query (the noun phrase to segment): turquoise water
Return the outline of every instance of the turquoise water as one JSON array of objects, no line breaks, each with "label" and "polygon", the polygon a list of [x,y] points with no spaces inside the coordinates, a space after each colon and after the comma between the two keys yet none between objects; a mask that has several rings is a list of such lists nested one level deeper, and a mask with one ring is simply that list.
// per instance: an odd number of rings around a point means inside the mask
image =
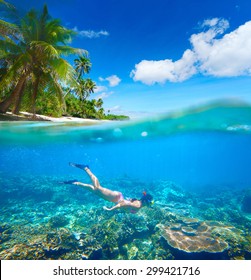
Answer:
[{"label": "turquoise water", "polygon": [[[243,105],[215,104],[142,121],[114,122],[103,123],[91,126],[82,126],[78,124],[70,124],[43,122],[0,122],[0,166],[1,202],[2,212],[0,222],[1,237],[0,258],[5,259],[181,259],[239,259],[250,259],[251,251],[250,237],[251,223],[249,210],[245,204],[248,200],[251,187],[251,108]],[[122,191],[125,197],[141,197],[142,192],[146,191],[154,197],[155,203],[152,208],[143,208],[136,215],[120,212],[105,212],[102,207],[112,205],[76,186],[63,184],[62,181],[74,179],[89,183],[88,177],[83,171],[70,167],[68,161],[88,164],[103,186],[116,190]],[[198,232],[192,235],[186,231],[199,230],[194,223],[189,224],[188,219],[197,219],[200,224],[206,223],[213,243],[219,240],[227,244],[224,249],[203,247],[199,244],[200,249],[179,248],[170,241],[170,229],[172,236],[174,224],[181,224],[178,231],[189,236],[192,242],[205,239]],[[208,221],[220,223],[212,226]]]}]

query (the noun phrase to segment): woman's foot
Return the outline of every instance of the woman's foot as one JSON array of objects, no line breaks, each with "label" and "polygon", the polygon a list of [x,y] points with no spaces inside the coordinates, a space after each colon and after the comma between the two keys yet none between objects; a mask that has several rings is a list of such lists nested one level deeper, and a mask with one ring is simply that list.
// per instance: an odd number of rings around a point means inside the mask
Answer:
[{"label": "woman's foot", "polygon": [[88,165],[80,164],[69,162],[69,165],[73,167],[79,168],[85,170],[87,167],[89,170],[89,166]]}]

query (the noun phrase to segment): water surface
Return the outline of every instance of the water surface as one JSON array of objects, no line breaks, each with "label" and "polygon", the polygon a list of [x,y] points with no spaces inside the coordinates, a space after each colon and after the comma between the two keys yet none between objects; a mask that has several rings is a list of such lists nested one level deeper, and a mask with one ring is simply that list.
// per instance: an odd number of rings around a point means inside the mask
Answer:
[{"label": "water surface", "polygon": [[[183,251],[173,252],[168,240],[164,245],[154,245],[155,251],[147,245],[145,249],[141,242],[149,242],[154,244],[152,238],[156,235],[158,239],[164,236],[158,229],[157,224],[168,226],[169,220],[163,216],[172,213],[181,217],[222,222],[241,231],[230,238],[229,247],[220,255],[207,253],[199,257],[196,253],[193,258],[250,258],[250,224],[249,213],[243,211],[243,201],[251,186],[251,107],[244,105],[216,104],[136,122],[110,122],[92,126],[83,126],[76,124],[41,122],[0,122],[0,164],[1,204],[3,209],[0,222],[1,230],[7,237],[1,243],[2,258],[27,259],[33,258],[98,259],[108,258],[115,259],[156,259],[159,254],[161,259],[175,258],[188,258],[182,255]],[[87,164],[98,177],[102,185],[122,192],[129,197],[141,197],[143,190],[154,195],[155,203],[153,209],[143,209],[136,215],[120,213],[107,213],[102,210],[103,205],[112,206],[77,186],[61,184],[63,180],[77,179],[83,182],[89,182],[88,176],[82,171],[68,166],[69,161]],[[118,217],[138,223],[137,219],[144,221],[141,229],[135,232],[131,239],[123,236],[116,246],[104,244],[95,235],[95,242],[86,249],[78,243],[69,245],[66,249],[53,254],[43,248],[52,246],[53,242],[48,238],[48,234],[58,235],[58,230],[66,229],[69,235],[73,234],[76,242],[86,242],[96,227],[114,222],[117,235],[124,226]],[[34,258],[33,237],[46,235],[46,242]],[[29,244],[26,255],[12,253],[14,246],[23,246]],[[233,254],[235,237],[243,240],[238,254]],[[26,228],[22,237],[17,237],[17,233],[24,224]],[[58,218],[62,220],[62,215],[67,217],[66,221],[58,224],[54,220]],[[158,211],[162,211],[159,218],[152,218]],[[112,224],[107,229],[108,235],[113,236],[111,232]],[[136,249],[141,253],[132,254]],[[146,224],[148,229],[143,229]],[[101,248],[99,253],[94,253]]]}]

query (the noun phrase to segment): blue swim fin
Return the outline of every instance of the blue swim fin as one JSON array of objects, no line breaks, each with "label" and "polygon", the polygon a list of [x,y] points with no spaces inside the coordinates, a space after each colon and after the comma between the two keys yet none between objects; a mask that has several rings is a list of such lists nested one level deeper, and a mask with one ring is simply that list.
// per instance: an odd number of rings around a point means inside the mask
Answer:
[{"label": "blue swim fin", "polygon": [[69,165],[73,167],[79,168],[84,170],[86,168],[90,169],[89,168],[89,166],[88,165],[80,164],[69,162]]}]

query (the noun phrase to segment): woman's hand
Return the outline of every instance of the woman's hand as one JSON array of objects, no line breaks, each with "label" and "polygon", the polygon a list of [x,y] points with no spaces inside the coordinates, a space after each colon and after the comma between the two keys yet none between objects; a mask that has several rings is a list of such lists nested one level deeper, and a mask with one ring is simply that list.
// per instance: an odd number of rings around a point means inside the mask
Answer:
[{"label": "woman's hand", "polygon": [[112,210],[110,209],[105,206],[103,206],[103,210],[110,211]]}]

